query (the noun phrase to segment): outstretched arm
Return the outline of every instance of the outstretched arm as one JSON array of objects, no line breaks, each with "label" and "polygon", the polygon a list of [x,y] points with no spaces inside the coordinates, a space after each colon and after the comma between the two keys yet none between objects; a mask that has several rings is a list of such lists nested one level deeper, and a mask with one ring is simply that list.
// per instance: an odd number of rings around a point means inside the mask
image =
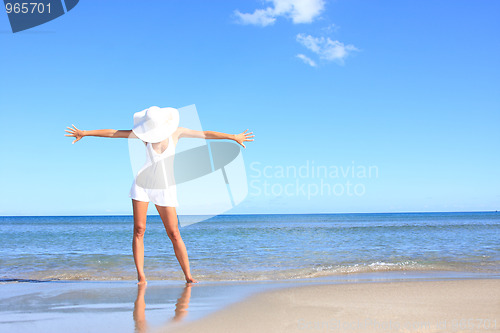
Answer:
[{"label": "outstretched arm", "polygon": [[116,130],[112,129],[90,130],[81,130],[77,129],[73,124],[73,128],[67,127],[70,130],[64,130],[69,133],[64,135],[77,138],[71,143],[73,144],[78,141],[82,138],[86,136],[106,137],[113,138],[138,138],[131,130]]},{"label": "outstretched arm", "polygon": [[245,148],[246,148],[243,142],[254,141],[254,139],[249,139],[254,137],[253,132],[248,132],[247,134],[248,129],[243,132],[239,134],[229,134],[220,132],[212,131],[201,131],[193,130],[186,128],[179,127],[179,139],[184,137],[185,138],[192,138],[215,139],[226,139],[233,140]]}]

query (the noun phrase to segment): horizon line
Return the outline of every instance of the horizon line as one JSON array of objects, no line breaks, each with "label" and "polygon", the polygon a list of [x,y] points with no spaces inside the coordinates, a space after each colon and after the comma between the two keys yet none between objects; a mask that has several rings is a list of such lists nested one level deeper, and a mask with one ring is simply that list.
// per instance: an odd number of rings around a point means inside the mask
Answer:
[{"label": "horizon line", "polygon": [[[332,213],[325,212],[321,213],[253,213],[231,214],[222,214],[214,215],[208,214],[186,215],[177,215],[180,216],[209,216],[213,217],[220,216],[230,216],[253,215],[334,215],[377,214],[421,214],[444,213],[498,213],[498,210],[480,210],[476,211],[411,211],[389,212],[348,212],[338,213],[340,212]],[[84,215],[0,215],[0,217],[67,217],[100,216],[133,216],[133,214],[86,214]],[[146,216],[159,216],[159,214],[149,214]]]}]

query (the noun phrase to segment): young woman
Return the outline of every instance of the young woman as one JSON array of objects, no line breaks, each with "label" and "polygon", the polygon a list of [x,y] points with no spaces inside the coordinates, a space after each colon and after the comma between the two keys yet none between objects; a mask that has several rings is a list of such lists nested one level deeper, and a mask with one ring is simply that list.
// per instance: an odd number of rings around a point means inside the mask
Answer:
[{"label": "young woman", "polygon": [[[165,227],[168,236],[172,243],[176,257],[183,271],[187,283],[196,283],[190,272],[189,261],[186,248],[179,231],[176,209],[178,205],[175,184],[171,180],[173,173],[173,157],[177,142],[182,138],[226,139],[233,140],[245,148],[244,142],[253,141],[253,134],[247,130],[239,134],[229,134],[212,131],[200,131],[179,127],[179,115],[177,109],[167,108],[151,107],[134,114],[134,126],[132,130],[115,130],[111,129],[91,130],[80,130],[73,125],[67,128],[65,136],[75,137],[73,144],[86,136],[117,138],[132,138],[142,140],[146,146],[147,156],[146,163],[134,180],[129,195],[132,199],[134,226],[132,247],[134,260],[136,266],[139,284],[146,284],[146,277],[144,271],[144,247],[143,238],[146,227],[146,220],[149,201],[154,203]],[[160,181],[158,177],[166,178]],[[154,170],[155,172],[145,172]]]}]

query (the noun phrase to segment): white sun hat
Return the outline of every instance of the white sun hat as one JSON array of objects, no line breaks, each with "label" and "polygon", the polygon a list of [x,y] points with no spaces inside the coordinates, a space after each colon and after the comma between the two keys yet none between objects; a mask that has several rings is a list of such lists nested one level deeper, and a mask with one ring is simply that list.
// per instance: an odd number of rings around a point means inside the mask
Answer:
[{"label": "white sun hat", "polygon": [[156,143],[164,140],[173,134],[178,127],[179,123],[179,113],[177,109],[171,107],[161,108],[157,106],[152,106],[142,111],[136,112],[133,117],[134,119],[134,125],[132,129],[133,133],[140,139],[146,142]]}]

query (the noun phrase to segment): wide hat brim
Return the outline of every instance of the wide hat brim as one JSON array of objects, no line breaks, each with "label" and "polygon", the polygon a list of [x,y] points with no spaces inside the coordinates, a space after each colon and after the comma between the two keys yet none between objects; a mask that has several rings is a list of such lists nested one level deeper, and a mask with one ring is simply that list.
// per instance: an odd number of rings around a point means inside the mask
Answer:
[{"label": "wide hat brim", "polygon": [[164,108],[160,108],[156,106],[153,106],[149,108],[134,114],[134,125],[132,129],[133,133],[140,139],[146,142],[156,143],[164,140],[171,136],[179,126],[179,114],[177,109],[169,107]]}]

